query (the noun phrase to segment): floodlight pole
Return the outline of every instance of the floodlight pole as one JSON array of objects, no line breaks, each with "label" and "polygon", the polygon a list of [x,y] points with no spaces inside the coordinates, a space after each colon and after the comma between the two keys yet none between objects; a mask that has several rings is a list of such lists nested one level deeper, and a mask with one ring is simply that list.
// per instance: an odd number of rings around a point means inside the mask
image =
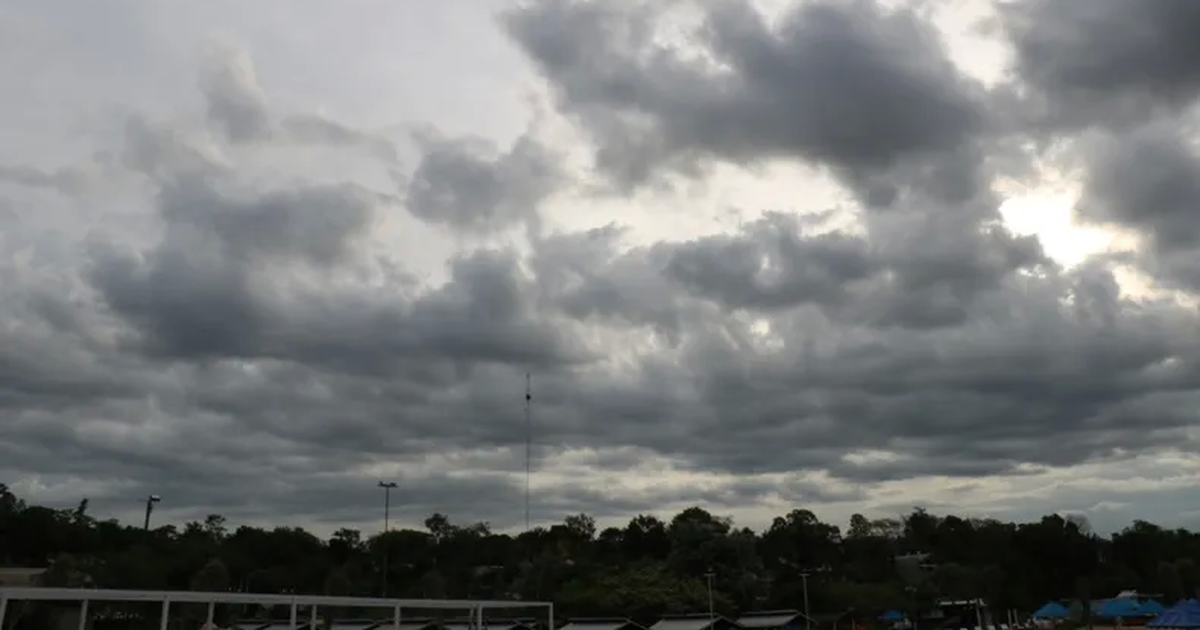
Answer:
[{"label": "floodlight pole", "polygon": [[159,495],[151,494],[146,498],[146,507],[144,521],[144,531],[149,531],[151,513],[152,513],[154,505],[162,499]]},{"label": "floodlight pole", "polygon": [[388,591],[389,555],[388,543],[389,539],[388,534],[390,527],[390,491],[398,486],[395,482],[389,482],[379,481],[377,485],[385,490],[385,524],[382,545],[384,557],[383,562],[382,597],[387,597]]},{"label": "floodlight pole", "polygon": [[808,572],[801,572],[800,576],[802,580],[803,600],[804,606],[805,626],[805,630],[811,630],[811,619],[810,614],[807,581],[809,574]]},{"label": "floodlight pole", "polygon": [[709,615],[710,622],[708,630],[716,630],[715,625],[715,614],[713,590],[713,580],[715,576],[714,572],[711,569],[705,573],[707,583]]}]

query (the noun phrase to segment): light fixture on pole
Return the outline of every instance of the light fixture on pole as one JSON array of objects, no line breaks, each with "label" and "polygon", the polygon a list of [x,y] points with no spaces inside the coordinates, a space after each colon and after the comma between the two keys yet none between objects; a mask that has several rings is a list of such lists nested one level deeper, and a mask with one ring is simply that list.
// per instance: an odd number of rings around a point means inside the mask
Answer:
[{"label": "light fixture on pole", "polygon": [[388,534],[390,527],[390,491],[398,486],[396,482],[389,482],[379,481],[377,485],[385,490],[385,520],[384,535],[381,541],[384,555],[383,562],[382,597],[386,597],[388,590],[389,557],[388,542]]},{"label": "light fixture on pole", "polygon": [[161,496],[154,494],[152,494],[147,497],[145,514],[144,519],[144,531],[149,531],[151,513],[155,504],[161,501]]},{"label": "light fixture on pole", "polygon": [[708,630],[716,630],[713,588],[713,582],[715,575],[711,568],[705,574],[707,582],[709,615],[710,617],[710,622]]},{"label": "light fixture on pole", "polygon": [[811,630],[811,621],[807,582],[808,577],[815,572],[829,572],[829,566],[824,566],[816,568],[805,568],[790,560],[780,557],[779,563],[797,571],[802,582],[804,609],[803,614],[805,618],[805,630]]}]

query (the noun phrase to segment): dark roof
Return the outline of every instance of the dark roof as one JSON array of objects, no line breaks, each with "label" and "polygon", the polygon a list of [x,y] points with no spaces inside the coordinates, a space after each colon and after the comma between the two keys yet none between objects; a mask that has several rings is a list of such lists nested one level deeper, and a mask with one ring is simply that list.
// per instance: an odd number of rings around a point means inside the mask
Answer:
[{"label": "dark roof", "polygon": [[804,614],[797,610],[777,610],[773,611],[759,611],[746,613],[737,619],[737,623],[741,626],[748,629],[769,628],[779,628],[785,626],[798,619],[804,618]]},{"label": "dark roof", "polygon": [[[291,625],[289,620],[277,619],[245,619],[233,622],[233,627],[242,630],[290,630]],[[309,621],[297,619],[296,630],[308,630],[310,627]]]},{"label": "dark roof", "polygon": [[[391,630],[396,627],[392,618],[368,619],[334,619],[326,630]],[[399,626],[401,630],[422,630],[434,624],[433,619],[421,618],[415,618],[409,619],[402,616]]]},{"label": "dark roof", "polygon": [[[482,630],[523,630],[531,627],[532,620],[494,619],[485,618],[483,621],[483,626]],[[442,621],[442,626],[443,630],[479,630],[471,620],[463,619]]]},{"label": "dark roof", "polygon": [[721,615],[711,615],[707,613],[690,613],[686,614],[666,615],[650,627],[650,630],[708,630],[711,625],[722,624],[737,627],[741,627],[737,622]]},{"label": "dark roof", "polygon": [[627,618],[613,617],[598,617],[596,618],[572,618],[563,626],[558,630],[618,630],[631,628],[635,630],[646,630],[643,626]]},{"label": "dark roof", "polygon": [[329,623],[328,630],[366,630],[382,624],[384,620],[374,619],[334,619]]}]

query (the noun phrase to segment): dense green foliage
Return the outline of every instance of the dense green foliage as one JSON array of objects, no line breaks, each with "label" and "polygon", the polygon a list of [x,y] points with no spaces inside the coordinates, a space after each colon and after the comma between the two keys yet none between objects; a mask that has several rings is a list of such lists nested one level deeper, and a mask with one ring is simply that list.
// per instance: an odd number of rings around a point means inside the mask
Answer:
[{"label": "dense green foliage", "polygon": [[[86,499],[75,510],[56,510],[25,503],[0,484],[0,562],[10,566],[49,566],[47,585],[376,595],[380,592],[383,555],[389,553],[391,596],[554,599],[562,616],[622,614],[645,620],[661,613],[703,610],[708,606],[704,573],[715,573],[716,607],[725,612],[802,606],[801,571],[809,571],[808,586],[813,613],[912,608],[933,597],[981,597],[996,607],[1029,611],[1051,598],[1108,597],[1127,587],[1160,594],[1170,600],[1200,588],[1200,535],[1139,521],[1108,539],[1091,534],[1086,522],[1051,515],[1035,523],[1017,524],[932,515],[917,509],[905,518],[870,520],[856,514],[845,530],[817,519],[810,511],[798,509],[778,518],[765,532],[757,533],[695,507],[682,512],[668,522],[640,515],[623,527],[597,531],[593,519],[583,515],[567,517],[563,523],[513,536],[493,533],[486,524],[456,525],[442,515],[429,516],[422,531],[405,529],[365,538],[358,531],[341,529],[326,541],[296,527],[230,529],[220,515],[178,528],[170,524],[150,531],[88,516]],[[902,559],[916,552],[929,554],[920,564]]]}]

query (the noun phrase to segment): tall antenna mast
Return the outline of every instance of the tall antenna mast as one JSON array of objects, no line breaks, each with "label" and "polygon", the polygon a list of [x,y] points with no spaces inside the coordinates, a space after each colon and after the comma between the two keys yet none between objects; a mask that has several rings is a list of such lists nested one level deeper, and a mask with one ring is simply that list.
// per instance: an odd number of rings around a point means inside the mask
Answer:
[{"label": "tall antenna mast", "polygon": [[526,431],[525,458],[525,530],[529,532],[530,524],[530,489],[531,467],[532,433],[531,408],[531,375],[527,372],[526,377],[525,402],[525,427]]}]

